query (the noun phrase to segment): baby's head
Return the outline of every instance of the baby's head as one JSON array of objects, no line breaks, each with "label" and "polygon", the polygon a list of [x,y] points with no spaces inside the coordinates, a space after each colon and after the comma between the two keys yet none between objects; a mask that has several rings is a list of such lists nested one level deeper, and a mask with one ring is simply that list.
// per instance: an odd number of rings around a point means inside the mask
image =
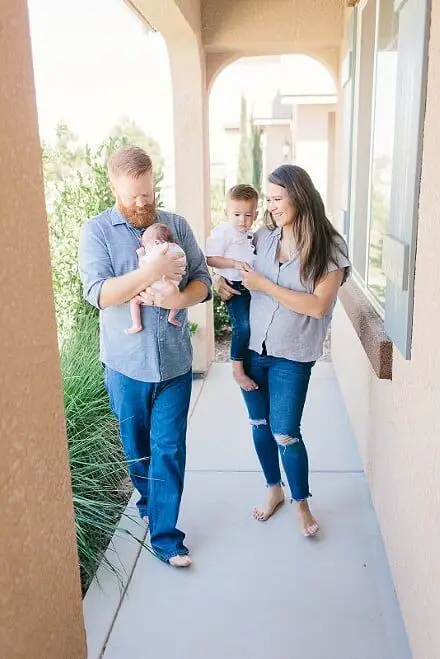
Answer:
[{"label": "baby's head", "polygon": [[144,232],[142,236],[142,244],[146,250],[151,249],[155,245],[165,243],[174,243],[174,238],[173,233],[167,225],[159,223],[154,223],[147,228]]},{"label": "baby's head", "polygon": [[252,226],[258,214],[258,192],[253,186],[246,184],[238,184],[229,190],[226,197],[226,213],[228,220],[236,229],[242,233],[246,233]]}]

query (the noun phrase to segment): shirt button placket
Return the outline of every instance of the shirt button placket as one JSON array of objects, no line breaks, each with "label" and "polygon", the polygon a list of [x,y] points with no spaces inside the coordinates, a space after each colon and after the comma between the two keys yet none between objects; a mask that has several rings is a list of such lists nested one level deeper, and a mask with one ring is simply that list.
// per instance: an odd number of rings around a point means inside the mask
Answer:
[{"label": "shirt button placket", "polygon": [[163,316],[166,311],[160,307],[157,311],[158,335],[158,340],[159,346],[158,344],[159,356],[159,367],[161,378],[162,380],[164,376],[162,367],[163,361],[163,352],[165,343],[165,339],[164,334],[165,333],[164,324],[162,321]]}]

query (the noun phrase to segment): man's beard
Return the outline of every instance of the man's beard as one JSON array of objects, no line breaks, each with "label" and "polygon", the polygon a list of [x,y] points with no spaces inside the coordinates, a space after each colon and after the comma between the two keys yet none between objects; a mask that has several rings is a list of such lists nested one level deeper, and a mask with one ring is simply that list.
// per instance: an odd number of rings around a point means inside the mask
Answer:
[{"label": "man's beard", "polygon": [[155,202],[148,204],[141,208],[133,207],[130,208],[123,205],[119,199],[118,201],[118,208],[121,213],[133,227],[140,229],[144,229],[153,224],[156,220],[156,206]]}]

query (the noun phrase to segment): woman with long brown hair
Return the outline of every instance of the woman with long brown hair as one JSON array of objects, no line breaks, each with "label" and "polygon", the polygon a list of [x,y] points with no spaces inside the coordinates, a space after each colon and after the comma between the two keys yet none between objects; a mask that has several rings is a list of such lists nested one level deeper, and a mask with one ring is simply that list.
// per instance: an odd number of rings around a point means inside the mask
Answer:
[{"label": "woman with long brown hair", "polygon": [[[347,278],[350,268],[346,244],[326,216],[323,201],[306,171],[296,165],[282,165],[268,177],[266,226],[256,232],[256,259],[253,268],[247,267],[243,275],[243,283],[251,292],[250,319],[251,333],[245,373],[259,386],[255,391],[242,391],[249,415],[255,448],[268,486],[268,497],[264,506],[254,509],[254,518],[265,522],[285,501],[279,461],[281,457],[293,501],[296,505],[302,533],[307,537],[314,536],[320,529],[309,508],[308,456],[301,434],[301,420],[312,368],[321,354],[339,288]],[[217,281],[218,291],[224,300],[235,294],[224,280]]]}]

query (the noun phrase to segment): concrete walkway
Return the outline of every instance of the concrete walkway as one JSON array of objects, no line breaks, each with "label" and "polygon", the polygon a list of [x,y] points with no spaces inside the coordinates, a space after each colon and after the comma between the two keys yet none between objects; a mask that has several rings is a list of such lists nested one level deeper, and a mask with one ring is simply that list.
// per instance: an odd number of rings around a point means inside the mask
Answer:
[{"label": "concrete walkway", "polygon": [[[189,432],[187,477],[180,526],[185,530],[195,563],[190,570],[175,570],[153,558],[145,549],[138,553],[134,571],[116,615],[106,645],[103,659],[411,659],[377,523],[335,376],[331,364],[319,363],[314,369],[303,424],[304,438],[308,446],[311,466],[312,508],[323,530],[315,540],[306,540],[299,535],[292,507],[288,504],[266,524],[255,522],[250,515],[253,505],[262,501],[266,490],[251,444],[249,425],[240,393],[231,380],[229,364],[214,364],[204,384],[198,383]],[[87,628],[93,629],[93,605],[89,605]],[[105,596],[101,595],[101,606],[105,606]]]}]

